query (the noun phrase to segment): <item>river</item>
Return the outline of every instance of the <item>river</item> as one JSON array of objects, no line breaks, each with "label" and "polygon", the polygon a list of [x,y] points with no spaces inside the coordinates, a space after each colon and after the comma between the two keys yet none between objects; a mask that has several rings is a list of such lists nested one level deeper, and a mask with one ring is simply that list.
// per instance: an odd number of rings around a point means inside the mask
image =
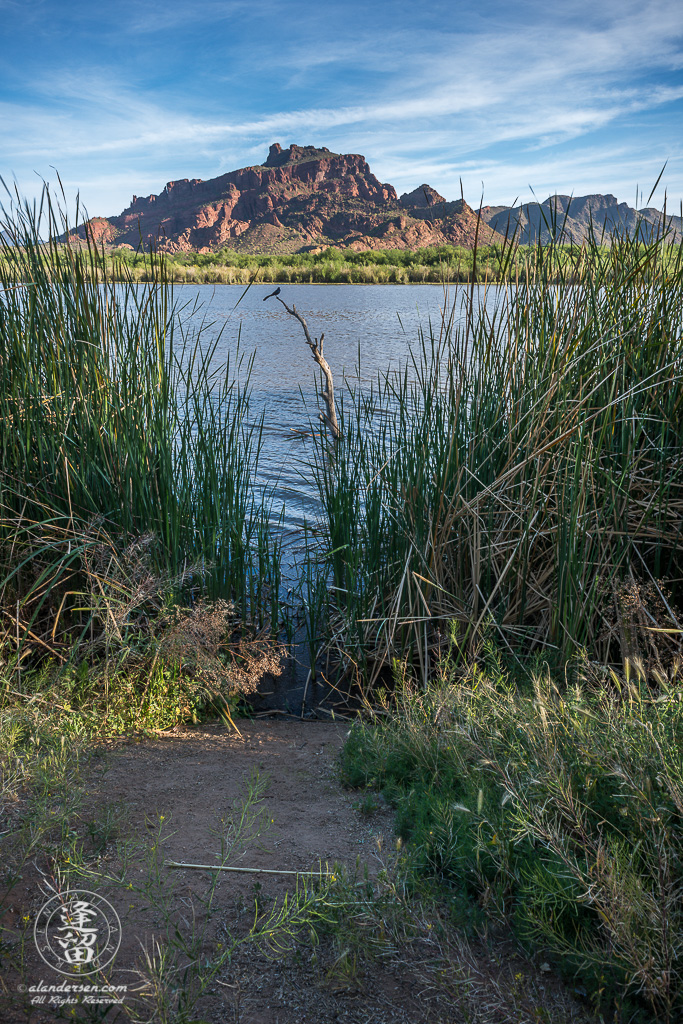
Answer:
[{"label": "river", "polygon": [[[315,392],[320,376],[299,324],[274,297],[264,301],[275,285],[252,286],[245,294],[244,286],[175,285],[174,297],[181,310],[180,321],[190,333],[201,325],[206,342],[218,340],[215,353],[216,369],[239,350],[246,359],[254,356],[250,381],[252,397],[251,416],[255,422],[264,414],[263,445],[255,487],[269,487],[276,515],[283,509],[283,597],[299,577],[304,519],[313,525],[321,509],[311,469],[313,443],[306,433],[317,428],[318,402]],[[346,387],[366,386],[387,370],[401,370],[409,357],[411,346],[419,346],[420,330],[439,336],[445,318],[464,319],[470,286],[408,285],[282,285],[281,298],[306,318],[312,337],[324,336],[324,354],[333,372],[338,401]],[[321,713],[335,704],[338,694],[319,681],[310,685],[305,682],[309,662],[301,628],[296,634],[296,664],[255,702],[256,709]],[[474,304],[495,305],[500,289],[475,288]]]}]

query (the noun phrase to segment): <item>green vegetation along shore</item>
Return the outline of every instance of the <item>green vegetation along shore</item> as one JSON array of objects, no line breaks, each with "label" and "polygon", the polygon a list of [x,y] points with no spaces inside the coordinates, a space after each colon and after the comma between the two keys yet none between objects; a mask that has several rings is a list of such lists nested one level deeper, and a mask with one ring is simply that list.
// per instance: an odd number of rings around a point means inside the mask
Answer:
[{"label": "green vegetation along shore", "polygon": [[[329,248],[313,253],[303,253],[286,256],[239,254],[226,248],[216,253],[182,253],[164,257],[170,279],[179,283],[211,283],[246,284],[250,281],[285,283],[320,283],[389,284],[463,282],[471,280],[474,274],[478,280],[498,280],[519,272],[524,273],[529,260],[535,258],[535,248],[518,249],[512,261],[510,252],[494,246],[480,248],[475,258],[473,250],[451,246],[442,246],[415,250],[397,250],[354,251]],[[112,271],[123,276],[130,273],[142,280],[149,274],[148,259],[140,254],[116,251],[112,256]]]},{"label": "green vegetation along shore", "polygon": [[[290,255],[244,254],[226,248],[212,253],[154,253],[105,248],[95,263],[85,261],[84,272],[96,275],[99,280],[115,280],[121,282],[152,283],[158,280],[163,267],[163,277],[171,283],[246,285],[250,283],[327,284],[440,284],[473,282],[484,283],[525,281],[542,272],[546,279],[563,282],[572,274],[581,277],[587,256],[586,246],[559,245],[510,245],[479,246],[476,250],[448,245],[412,250],[393,249],[360,251],[334,248]],[[591,262],[601,261],[605,266],[610,266],[609,245],[596,244],[589,248]],[[675,267],[678,247],[661,242],[660,257]],[[53,252],[53,259],[69,263],[71,256],[68,247],[58,245]]]},{"label": "green vegetation along shore", "polygon": [[[341,439],[315,438],[315,474],[322,508],[316,530],[304,532],[305,555],[293,600],[281,593],[277,521],[266,497],[250,488],[262,437],[248,419],[249,389],[230,366],[219,377],[209,371],[211,346],[176,334],[168,259],[148,257],[146,282],[119,272],[101,252],[41,242],[37,214],[25,205],[6,222],[0,270],[0,666],[2,747],[12,774],[37,735],[53,749],[102,737],[219,715],[228,723],[265,670],[277,671],[297,615],[316,670],[355,685],[366,710],[350,733],[342,768],[347,784],[386,794],[406,843],[404,889],[435,885],[453,920],[483,935],[501,927],[570,980],[597,1020],[674,1021],[683,1013],[683,734],[681,730],[683,584],[683,249],[614,236],[609,247],[588,243],[575,258],[546,246],[491,313],[472,300],[466,322],[446,317],[439,331],[416,339],[412,365],[362,390],[349,388],[339,409]],[[53,239],[65,233],[59,212],[47,206]],[[512,248],[498,255],[504,269],[517,257]]]}]

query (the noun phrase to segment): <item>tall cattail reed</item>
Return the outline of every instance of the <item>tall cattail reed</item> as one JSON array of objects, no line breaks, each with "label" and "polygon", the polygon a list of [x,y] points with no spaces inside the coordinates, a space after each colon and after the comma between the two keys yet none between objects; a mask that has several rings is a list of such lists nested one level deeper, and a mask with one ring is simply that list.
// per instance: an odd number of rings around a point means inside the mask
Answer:
[{"label": "tall cattail reed", "polygon": [[[474,642],[486,620],[492,620],[502,642],[512,649],[554,648],[566,654],[582,646],[601,659],[615,654],[614,604],[623,581],[680,580],[682,574],[683,474],[683,252],[662,233],[646,244],[616,233],[571,250],[539,246],[515,284],[498,290],[495,302],[484,301],[483,288],[465,287],[439,325],[424,332],[404,372],[380,374],[373,388],[346,393],[339,420],[343,438],[333,454],[319,450],[317,472],[336,611],[332,632],[340,646],[378,667],[405,656],[425,679],[447,620],[459,619],[464,635]],[[666,602],[671,627],[677,627],[674,609]]]},{"label": "tall cattail reed", "polygon": [[251,488],[260,449],[260,427],[248,426],[248,365],[214,367],[216,340],[180,335],[172,291],[163,263],[150,256],[150,282],[114,281],[104,257],[95,245],[76,246],[58,241],[69,229],[65,217],[46,189],[39,206],[17,201],[3,214],[0,277],[0,601],[5,617],[2,626],[53,650],[63,633],[72,639],[88,635],[89,610],[83,608],[84,572],[97,590],[88,553],[101,548],[104,533],[112,550],[123,549],[134,537],[153,537],[154,571],[167,580],[180,579],[188,597],[200,592],[237,601],[243,616],[263,620],[271,609],[269,588],[277,591],[278,557],[269,531],[265,503]]}]

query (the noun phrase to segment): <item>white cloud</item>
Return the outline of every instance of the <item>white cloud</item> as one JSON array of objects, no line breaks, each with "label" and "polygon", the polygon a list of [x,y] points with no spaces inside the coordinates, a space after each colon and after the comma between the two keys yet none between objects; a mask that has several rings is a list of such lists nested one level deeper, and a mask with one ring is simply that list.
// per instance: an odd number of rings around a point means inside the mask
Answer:
[{"label": "white cloud", "polygon": [[[364,97],[356,75],[343,77],[344,69],[372,62],[377,43],[362,36],[354,49],[344,37],[336,47],[315,46],[308,36],[272,58],[303,82],[313,86],[321,68],[333,65],[345,103],[328,102],[336,90],[328,84],[325,104],[291,109],[280,108],[261,116],[240,117],[240,96],[229,95],[227,118],[193,98],[162,91],[142,93],[103,66],[35,78],[25,100],[0,103],[0,144],[4,171],[15,169],[22,183],[30,181],[29,171],[56,165],[70,181],[80,180],[90,209],[114,211],[131,192],[158,191],[169,177],[195,175],[206,177],[264,157],[268,142],[313,141],[346,151],[363,151],[380,178],[409,189],[425,180],[451,195],[460,175],[485,177],[487,195],[494,201],[507,182],[558,182],[565,192],[603,176],[600,191],[614,190],[640,167],[637,177],[647,176],[664,151],[636,139],[611,151],[623,154],[613,164],[599,155],[606,148],[591,138],[592,150],[584,150],[592,133],[607,133],[626,119],[666,109],[683,98],[683,82],[677,72],[683,65],[683,24],[678,3],[656,0],[650,3],[568,3],[549,12],[539,6],[523,24],[514,24],[514,12],[500,15],[512,23],[442,31],[387,29],[378,75]],[[672,158],[667,175],[674,192],[683,196],[683,167],[676,139],[665,127],[660,137]],[[150,32],[166,6],[136,7],[129,32]],[[240,0],[229,5],[208,3],[202,18],[219,23],[226,11],[243,12],[250,6]],[[180,27],[196,6],[178,2],[167,11]],[[565,145],[571,141],[580,149],[568,159]],[[544,156],[558,146],[562,154]],[[501,155],[491,158],[495,146]]]}]

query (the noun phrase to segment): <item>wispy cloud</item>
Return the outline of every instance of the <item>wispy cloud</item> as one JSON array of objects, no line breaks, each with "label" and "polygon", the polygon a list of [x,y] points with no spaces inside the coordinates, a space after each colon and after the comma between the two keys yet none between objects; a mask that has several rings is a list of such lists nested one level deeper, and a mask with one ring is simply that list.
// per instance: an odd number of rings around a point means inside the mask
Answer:
[{"label": "wispy cloud", "polygon": [[[34,72],[20,98],[16,79],[0,98],[0,145],[4,169],[14,169],[26,181],[28,169],[54,164],[88,184],[90,209],[107,193],[115,210],[121,192],[138,176],[137,192],[158,173],[157,189],[173,176],[204,176],[262,158],[269,141],[313,141],[348,151],[361,146],[381,178],[412,187],[427,178],[442,191],[474,167],[488,175],[487,192],[502,184],[555,179],[565,192],[605,174],[600,190],[616,190],[615,181],[639,164],[645,173],[667,144],[671,160],[667,173],[671,190],[683,196],[683,166],[672,127],[683,104],[683,24],[678,3],[664,1],[591,4],[580,0],[548,13],[544,6],[502,7],[486,22],[473,6],[453,29],[441,4],[426,4],[424,19],[403,19],[404,5],[380,3],[368,11],[368,20],[393,11],[378,44],[378,33],[358,29],[359,3],[326,5],[327,21],[320,12],[302,19],[310,4],[265,0],[257,8],[243,0],[199,5],[170,1],[143,5],[126,3],[121,38],[159,35],[174,42],[168,59],[174,70],[182,65],[182,32],[186,29],[202,40],[216,73],[207,80],[195,58],[182,73],[165,74],[157,67],[133,77],[107,60],[107,49],[93,62],[46,63],[42,72]],[[261,60],[251,76],[244,32]],[[625,156],[611,167],[599,154],[617,151]]]},{"label": "wispy cloud", "polygon": [[[214,28],[243,14],[253,11],[253,4],[248,0],[202,0],[201,4],[194,1],[178,0],[173,4],[163,0],[147,0],[143,5],[136,0],[120,5],[126,10],[127,15],[121,27],[126,34],[158,34],[161,30],[166,31],[190,27],[195,28],[199,25],[210,25]],[[267,0],[262,0],[262,10],[267,16],[270,5]]]}]

